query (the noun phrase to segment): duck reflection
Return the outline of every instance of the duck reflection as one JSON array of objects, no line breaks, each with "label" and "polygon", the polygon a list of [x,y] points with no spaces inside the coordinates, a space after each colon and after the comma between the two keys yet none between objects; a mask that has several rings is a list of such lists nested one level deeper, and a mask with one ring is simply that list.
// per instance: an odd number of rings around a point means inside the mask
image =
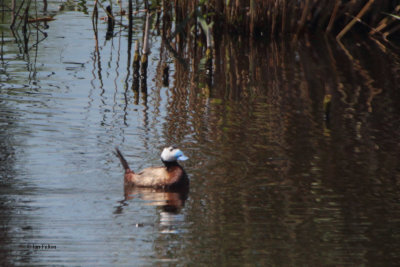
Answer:
[{"label": "duck reflection", "polygon": [[162,211],[172,213],[179,213],[185,202],[188,196],[189,189],[188,187],[177,190],[170,190],[150,188],[144,188],[127,185],[128,186],[124,186],[124,201],[131,200],[135,198],[139,198],[143,200],[148,201],[148,205],[152,205],[157,206],[162,208]]},{"label": "duck reflection", "polygon": [[115,214],[122,214],[124,207],[128,205],[129,201],[134,199],[139,199],[147,201],[147,205],[151,205],[156,206],[161,208],[161,216],[166,213],[171,214],[178,214],[184,206],[186,199],[187,201],[189,190],[189,186],[177,189],[148,188],[144,187],[138,187],[133,185],[129,185],[124,185],[124,199],[120,201],[120,205],[118,205],[114,213]]}]

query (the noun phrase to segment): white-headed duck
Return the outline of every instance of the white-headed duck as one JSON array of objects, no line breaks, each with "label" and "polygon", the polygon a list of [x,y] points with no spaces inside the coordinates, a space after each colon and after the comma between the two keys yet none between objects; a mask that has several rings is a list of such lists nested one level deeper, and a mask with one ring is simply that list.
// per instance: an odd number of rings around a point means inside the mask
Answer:
[{"label": "white-headed duck", "polygon": [[178,189],[188,187],[189,180],[184,170],[177,161],[179,160],[183,161],[188,159],[179,148],[171,146],[170,147],[164,148],[161,154],[161,159],[165,166],[144,168],[141,172],[136,173],[132,170],[130,168],[127,162],[117,147],[116,150],[116,154],[119,158],[125,170],[124,179],[125,185],[131,185],[141,187],[148,187],[170,189]]}]

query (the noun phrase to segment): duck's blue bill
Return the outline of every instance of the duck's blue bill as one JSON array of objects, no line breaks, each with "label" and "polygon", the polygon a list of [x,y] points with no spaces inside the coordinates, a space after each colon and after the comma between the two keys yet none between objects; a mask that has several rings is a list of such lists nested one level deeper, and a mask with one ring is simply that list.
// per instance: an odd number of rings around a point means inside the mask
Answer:
[{"label": "duck's blue bill", "polygon": [[190,158],[186,157],[188,156],[182,155],[178,157],[178,160],[184,161]]},{"label": "duck's blue bill", "polygon": [[189,159],[187,156],[185,156],[181,150],[178,150],[175,154],[175,155],[178,161],[179,160],[183,161]]}]

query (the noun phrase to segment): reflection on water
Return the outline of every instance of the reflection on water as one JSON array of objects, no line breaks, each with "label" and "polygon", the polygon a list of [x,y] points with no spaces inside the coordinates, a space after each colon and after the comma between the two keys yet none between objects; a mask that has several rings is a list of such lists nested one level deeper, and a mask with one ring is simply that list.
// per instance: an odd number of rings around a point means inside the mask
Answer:
[{"label": "reflection on water", "polygon": [[[328,40],[304,40],[293,46],[283,42],[255,42],[223,35],[216,40],[210,75],[204,68],[204,48],[184,41],[174,44],[174,52],[154,31],[146,84],[135,79],[128,63],[126,37],[118,35],[106,43],[102,38],[96,46],[88,16],[66,11],[49,23],[48,36],[35,53],[34,63],[26,64],[26,58],[20,58],[12,42],[4,43],[4,55],[1,65],[0,98],[0,223],[1,264],[6,265],[146,265],[169,264],[194,265],[339,266],[395,266],[400,264],[399,202],[400,110],[399,84],[400,62],[398,54],[371,41],[339,44]],[[112,151],[116,145],[127,151],[126,156],[135,171],[159,163],[160,149],[169,144],[178,144],[190,158],[184,166],[191,180],[190,192],[164,192],[151,189],[123,188],[123,173]],[[57,247],[53,250],[33,250],[27,244],[49,244]],[[107,25],[99,23],[99,31],[106,32]]]},{"label": "reflection on water", "polygon": [[167,190],[148,188],[140,188],[128,185],[124,186],[124,187],[124,193],[125,197],[123,201],[121,201],[121,206],[118,207],[115,213],[118,214],[122,213],[123,207],[130,200],[137,198],[147,201],[149,205],[160,206],[165,212],[174,213],[178,213],[183,207],[188,195],[190,189],[186,188],[181,190]]}]

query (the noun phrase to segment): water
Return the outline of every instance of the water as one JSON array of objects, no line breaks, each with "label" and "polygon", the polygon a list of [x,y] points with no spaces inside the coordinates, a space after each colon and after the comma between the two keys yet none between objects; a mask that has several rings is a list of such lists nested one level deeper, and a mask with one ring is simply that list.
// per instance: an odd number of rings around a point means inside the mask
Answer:
[{"label": "water", "polygon": [[[58,14],[45,31],[49,35],[25,55],[6,27],[2,27],[3,43],[0,83],[0,224],[0,249],[2,265],[46,266],[50,265],[143,266],[163,265],[260,266],[399,266],[400,247],[399,160],[400,154],[399,108],[400,58],[393,48],[384,49],[373,41],[351,40],[342,47],[336,42],[309,37],[293,46],[279,42],[250,42],[225,35],[216,41],[212,78],[205,74],[204,59],[188,44],[175,48],[185,52],[186,66],[163,46],[158,32],[153,30],[147,80],[147,94],[133,90],[132,68],[128,66],[127,35],[124,30],[109,41],[105,41],[106,24],[99,23],[99,37],[96,45],[89,15],[73,10],[56,11],[56,3],[50,3],[50,10]],[[116,145],[122,150],[134,170],[160,164],[159,155],[163,146],[176,143],[191,159],[183,164],[192,184],[188,196],[147,189],[123,189],[123,169],[112,151]],[[161,74],[163,63],[169,66],[169,82],[166,86]],[[330,113],[324,112],[324,102],[331,97]],[[134,39],[142,38],[139,30],[134,31]],[[140,15],[136,21],[138,30],[142,21]]]}]

